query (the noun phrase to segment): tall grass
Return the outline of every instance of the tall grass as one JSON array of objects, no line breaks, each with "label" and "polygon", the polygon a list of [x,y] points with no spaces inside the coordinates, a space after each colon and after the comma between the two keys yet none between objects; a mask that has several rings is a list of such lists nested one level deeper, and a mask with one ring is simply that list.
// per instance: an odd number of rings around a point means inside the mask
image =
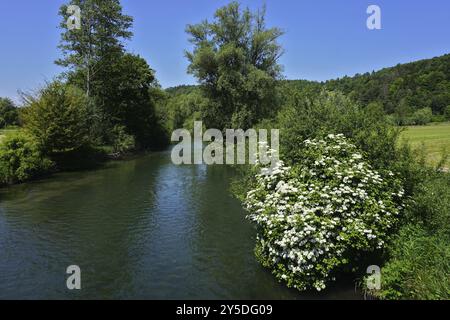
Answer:
[{"label": "tall grass", "polygon": [[427,179],[420,185],[413,197],[405,218],[408,222],[401,229],[398,235],[389,247],[389,260],[382,269],[382,290],[376,294],[379,298],[390,299],[450,299],[450,174],[438,173],[431,173]]}]

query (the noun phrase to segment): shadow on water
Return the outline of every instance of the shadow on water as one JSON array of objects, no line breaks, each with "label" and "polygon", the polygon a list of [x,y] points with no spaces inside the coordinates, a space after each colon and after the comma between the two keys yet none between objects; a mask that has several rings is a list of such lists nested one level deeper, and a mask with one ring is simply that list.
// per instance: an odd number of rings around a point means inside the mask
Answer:
[{"label": "shadow on water", "polygon": [[[16,186],[0,190],[0,298],[88,299],[93,298],[114,299],[118,298],[131,299],[259,299],[360,298],[350,283],[322,293],[301,294],[277,282],[270,273],[259,265],[254,257],[255,229],[246,219],[239,202],[231,197],[228,191],[229,181],[233,175],[232,169],[225,166],[174,166],[170,159],[170,153],[166,151],[144,156],[128,161],[113,162],[95,171],[57,174],[49,179]],[[80,266],[82,273],[82,291],[69,291],[66,287],[66,267],[74,264]]]}]

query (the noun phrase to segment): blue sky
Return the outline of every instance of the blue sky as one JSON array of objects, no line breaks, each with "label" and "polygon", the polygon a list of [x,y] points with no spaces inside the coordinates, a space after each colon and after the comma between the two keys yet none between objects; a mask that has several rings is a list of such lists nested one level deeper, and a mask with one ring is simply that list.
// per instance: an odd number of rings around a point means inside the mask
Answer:
[{"label": "blue sky", "polygon": [[[243,0],[242,4],[255,9],[267,3],[267,26],[278,26],[286,32],[280,41],[286,50],[281,62],[284,66],[284,76],[289,79],[323,80],[370,71],[406,62],[437,56],[450,52],[450,0],[413,1],[409,0],[262,0]],[[52,63],[60,54],[57,48],[60,32],[57,28],[59,22],[58,9],[66,0],[0,0],[0,95],[17,99],[17,90],[30,91],[64,70]],[[229,2],[224,0],[122,0],[124,12],[134,17],[134,39],[127,43],[128,50],[146,58],[152,68],[156,70],[158,79],[163,87],[195,83],[195,79],[186,73],[187,64],[183,51],[190,46],[184,31],[186,24],[199,22],[206,18],[211,18],[215,9]],[[367,16],[366,9],[371,3],[380,6],[382,14],[382,30],[367,30],[366,25]]]}]

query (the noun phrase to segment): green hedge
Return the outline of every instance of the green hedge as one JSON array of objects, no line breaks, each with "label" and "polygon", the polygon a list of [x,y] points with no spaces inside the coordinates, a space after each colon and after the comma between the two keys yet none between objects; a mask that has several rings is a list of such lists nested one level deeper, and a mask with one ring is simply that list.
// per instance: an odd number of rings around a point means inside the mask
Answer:
[{"label": "green hedge", "polygon": [[44,157],[38,144],[34,138],[25,132],[14,132],[6,135],[2,141],[0,147],[0,184],[9,184],[26,181],[42,175],[48,172],[52,167],[53,163],[48,158]]}]

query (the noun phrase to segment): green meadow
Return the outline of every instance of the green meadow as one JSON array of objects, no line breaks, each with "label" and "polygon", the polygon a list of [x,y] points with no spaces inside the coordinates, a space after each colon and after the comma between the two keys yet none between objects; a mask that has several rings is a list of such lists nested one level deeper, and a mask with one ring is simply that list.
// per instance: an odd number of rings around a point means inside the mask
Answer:
[{"label": "green meadow", "polygon": [[0,141],[3,140],[4,136],[8,133],[14,132],[19,130],[19,129],[12,127],[13,128],[1,129],[0,130]]},{"label": "green meadow", "polygon": [[[442,158],[444,151],[450,152],[450,122],[443,123],[435,123],[423,126],[407,126],[402,133],[402,140],[410,143],[412,147],[416,149],[421,148],[425,148],[426,157],[428,163],[434,165],[438,163]],[[447,159],[446,163],[447,167],[450,165],[450,159]]]}]

